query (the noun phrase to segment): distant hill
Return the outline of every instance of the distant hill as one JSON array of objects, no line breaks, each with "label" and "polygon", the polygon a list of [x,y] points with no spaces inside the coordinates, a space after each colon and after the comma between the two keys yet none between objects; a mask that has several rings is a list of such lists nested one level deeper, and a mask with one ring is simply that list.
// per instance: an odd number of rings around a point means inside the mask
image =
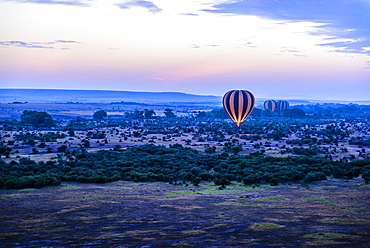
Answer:
[{"label": "distant hill", "polygon": [[205,95],[196,95],[177,92],[144,92],[122,91],[100,90],[75,90],[53,89],[0,89],[0,103],[26,102],[31,103],[63,103],[70,102],[93,103],[128,102],[146,103],[153,104],[174,102],[199,103],[206,103],[220,105],[222,98],[219,96]]},{"label": "distant hill", "polygon": [[[103,90],[77,90],[55,89],[0,89],[0,103],[14,103],[21,104],[26,102],[31,103],[71,103],[115,103],[119,102],[148,104],[165,105],[169,103],[173,103],[172,105],[187,103],[213,107],[222,107],[222,96],[188,94],[179,92],[143,92],[125,91]],[[337,103],[347,104],[349,103],[370,105],[370,101],[349,101],[327,100],[299,99],[276,99],[274,100],[285,100],[289,101],[290,105],[310,104]],[[256,96],[256,107],[263,108],[262,104],[265,100],[269,100],[271,98],[263,98]]]}]

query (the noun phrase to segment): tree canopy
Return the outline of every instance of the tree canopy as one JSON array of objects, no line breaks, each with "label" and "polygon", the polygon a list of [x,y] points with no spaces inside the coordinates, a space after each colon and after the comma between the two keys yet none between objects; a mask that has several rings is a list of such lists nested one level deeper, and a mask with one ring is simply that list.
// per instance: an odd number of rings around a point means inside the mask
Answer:
[{"label": "tree canopy", "polygon": [[108,116],[106,111],[102,110],[98,110],[100,111],[96,111],[93,115],[93,119],[98,120],[102,120],[104,119]]},{"label": "tree canopy", "polygon": [[55,125],[53,118],[46,112],[41,112],[30,110],[24,110],[21,116],[21,122],[24,124],[33,125],[31,126],[38,127],[51,127]]},{"label": "tree canopy", "polygon": [[90,154],[83,148],[70,152],[66,158],[57,161],[37,162],[33,161],[28,158],[22,158],[17,162],[13,161],[9,163],[0,160],[0,188],[11,188],[40,187],[51,185],[57,185],[64,181],[100,183],[119,180],[142,182],[158,181],[175,183],[176,182],[190,182],[196,185],[201,181],[213,181],[217,185],[225,186],[234,180],[241,182],[247,185],[251,184],[268,183],[275,185],[285,182],[299,182],[308,183],[323,180],[330,176],[349,179],[362,174],[366,184],[370,178],[370,172],[369,159],[359,160],[354,160],[350,162],[341,162],[317,156],[313,157],[307,156],[269,157],[264,155],[260,152],[251,153],[247,155],[230,155],[226,153],[216,154],[205,154],[189,148],[185,148],[180,144],[175,144],[168,148],[164,146],[146,145],[130,147],[125,151],[119,149],[98,151]]}]

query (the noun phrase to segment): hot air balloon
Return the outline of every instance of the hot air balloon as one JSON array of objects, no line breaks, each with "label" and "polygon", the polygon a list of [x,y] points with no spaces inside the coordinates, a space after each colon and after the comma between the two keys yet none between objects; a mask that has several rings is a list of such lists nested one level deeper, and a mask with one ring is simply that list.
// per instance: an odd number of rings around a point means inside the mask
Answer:
[{"label": "hot air balloon", "polygon": [[223,106],[227,113],[230,117],[236,124],[239,127],[242,122],[247,118],[252,111],[254,107],[255,103],[255,99],[252,93],[246,90],[231,90],[224,95],[223,100]]},{"label": "hot air balloon", "polygon": [[283,100],[279,100],[277,103],[277,106],[275,111],[280,115],[282,115],[282,114],[284,110],[289,108],[289,103],[287,101]]},{"label": "hot air balloon", "polygon": [[266,100],[263,105],[266,111],[267,110],[275,111],[275,110],[277,106],[277,104],[275,100]]}]

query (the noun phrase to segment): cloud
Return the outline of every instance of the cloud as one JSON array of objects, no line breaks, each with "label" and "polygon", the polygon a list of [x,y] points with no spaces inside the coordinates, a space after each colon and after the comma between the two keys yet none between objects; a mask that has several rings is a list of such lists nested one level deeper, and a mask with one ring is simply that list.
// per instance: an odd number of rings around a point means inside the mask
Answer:
[{"label": "cloud", "polygon": [[0,47],[15,47],[32,48],[51,49],[56,49],[63,50],[70,49],[70,48],[65,46],[65,44],[79,44],[79,42],[75,41],[57,40],[56,41],[48,42],[33,42],[13,41],[0,41]]},{"label": "cloud", "polygon": [[209,9],[203,9],[203,11],[214,13],[241,15],[253,15],[278,20],[286,20],[295,22],[306,21],[321,23],[324,30],[325,34],[337,39],[348,39],[348,41],[342,42],[332,42],[321,44],[338,48],[338,51],[354,53],[365,53],[370,54],[370,51],[363,48],[370,46],[370,31],[369,27],[370,19],[370,1],[366,0],[354,0],[350,1],[346,0],[299,0],[293,1],[271,0],[234,0],[219,4],[214,5]]},{"label": "cloud", "polygon": [[301,57],[307,57],[307,55],[303,54],[302,51],[297,50],[293,48],[286,47],[282,47],[281,53],[284,54],[291,54],[292,56]]},{"label": "cloud", "polygon": [[51,4],[60,5],[77,6],[89,6],[88,1],[84,1],[66,0],[8,0],[6,1],[18,2],[27,3],[44,4]]},{"label": "cloud", "polygon": [[124,9],[129,9],[133,7],[140,7],[148,9],[148,11],[154,13],[160,12],[163,10],[160,8],[152,2],[143,0],[130,0],[128,1],[124,1],[126,2],[116,4],[119,8]]},{"label": "cloud", "polygon": [[182,13],[179,15],[188,16],[200,16],[198,14],[192,13]]}]

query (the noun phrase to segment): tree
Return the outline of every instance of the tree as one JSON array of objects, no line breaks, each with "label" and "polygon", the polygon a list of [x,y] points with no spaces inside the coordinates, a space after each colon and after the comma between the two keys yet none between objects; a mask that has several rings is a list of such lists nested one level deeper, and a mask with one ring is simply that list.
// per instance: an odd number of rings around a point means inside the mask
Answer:
[{"label": "tree", "polygon": [[74,130],[69,130],[68,133],[69,136],[74,137],[75,135],[75,134]]},{"label": "tree", "polygon": [[118,144],[114,146],[113,150],[116,151],[121,151],[122,150],[122,146]]},{"label": "tree", "polygon": [[224,178],[216,178],[214,181],[215,185],[221,185],[220,189],[225,188],[227,187],[225,186],[230,184],[230,181],[226,178],[222,177]]},{"label": "tree", "polygon": [[235,146],[233,146],[232,145],[231,150],[235,156],[236,155],[242,150],[242,147],[239,145]]},{"label": "tree", "polygon": [[154,110],[152,110],[144,109],[144,118],[146,119],[150,119],[154,117],[156,115]]},{"label": "tree", "polygon": [[303,182],[308,183],[309,183],[317,181],[325,180],[327,179],[324,173],[319,171],[319,172],[312,171],[308,173],[303,180]]},{"label": "tree", "polygon": [[96,111],[93,115],[93,119],[96,120],[102,120],[106,118],[108,116],[106,111],[102,110],[98,110],[100,111]]},{"label": "tree", "polygon": [[10,147],[5,146],[0,144],[0,156],[1,154],[6,155],[10,155],[10,153],[12,150],[12,148]]},{"label": "tree", "polygon": [[53,118],[47,113],[45,112],[41,112],[30,110],[24,110],[21,116],[21,122],[24,124],[28,124],[37,127],[51,127],[55,125]]},{"label": "tree", "polygon": [[82,146],[86,148],[90,147],[90,141],[88,139],[84,139],[83,141],[82,139]]},{"label": "tree", "polygon": [[364,180],[366,185],[367,184],[370,182],[370,170],[364,170],[362,173],[362,177]]},{"label": "tree", "polygon": [[266,117],[277,117],[278,115],[277,113],[272,111],[268,109],[261,111],[261,116]]},{"label": "tree", "polygon": [[46,146],[46,143],[42,142],[36,147],[43,148],[47,147]]},{"label": "tree", "polygon": [[251,113],[250,116],[261,116],[263,110],[258,108],[254,108]]},{"label": "tree", "polygon": [[133,118],[136,119],[143,119],[144,117],[144,111],[135,110],[133,114]]},{"label": "tree", "polygon": [[207,117],[207,113],[204,111],[198,111],[196,115],[197,118],[202,118]]},{"label": "tree", "polygon": [[59,147],[58,146],[57,151],[61,153],[61,152],[65,152],[67,150],[67,146],[65,145],[63,145]]},{"label": "tree", "polygon": [[172,109],[168,108],[166,108],[164,112],[164,113],[167,118],[172,118],[177,116],[174,114]]},{"label": "tree", "polygon": [[307,114],[301,109],[295,108],[290,108],[292,109],[287,109],[283,111],[283,116],[286,117],[303,117]]},{"label": "tree", "polygon": [[206,148],[205,151],[206,153],[210,154],[215,153],[216,149],[216,147],[214,146],[210,146]]}]

